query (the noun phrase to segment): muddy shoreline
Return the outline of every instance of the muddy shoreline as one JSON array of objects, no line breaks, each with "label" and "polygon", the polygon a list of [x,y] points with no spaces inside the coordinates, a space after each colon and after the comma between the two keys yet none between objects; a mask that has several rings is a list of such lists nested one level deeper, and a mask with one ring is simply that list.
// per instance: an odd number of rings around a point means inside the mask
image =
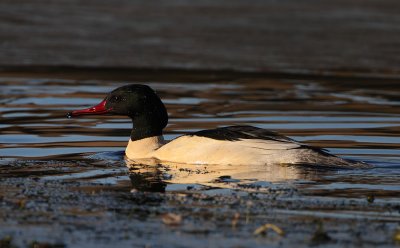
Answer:
[{"label": "muddy shoreline", "polygon": [[[246,191],[222,191],[214,189],[163,193],[130,191],[130,187],[126,180],[121,180],[121,186],[102,185],[82,182],[50,181],[30,177],[1,179],[2,196],[1,229],[0,234],[3,240],[8,237],[12,238],[11,244],[20,248],[36,242],[56,247],[107,247],[111,245],[138,247],[162,247],[166,244],[176,247],[230,247],[234,246],[245,247],[275,247],[290,246],[307,247],[311,245],[322,245],[332,247],[352,246],[381,247],[391,247],[396,243],[394,238],[400,220],[399,205],[395,202],[370,201],[366,198],[352,199],[306,198],[299,197],[302,193],[284,188],[266,193],[246,193]],[[267,223],[273,224],[283,230],[284,234],[280,235],[268,229],[265,234],[255,235],[254,230]],[[164,215],[173,213],[183,217],[181,222],[174,224],[166,224],[163,220]]]}]

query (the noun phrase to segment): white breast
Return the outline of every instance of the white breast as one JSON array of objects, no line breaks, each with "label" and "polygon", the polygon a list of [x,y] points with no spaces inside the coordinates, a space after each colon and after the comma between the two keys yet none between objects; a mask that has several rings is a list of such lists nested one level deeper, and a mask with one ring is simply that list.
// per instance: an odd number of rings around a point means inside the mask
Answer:
[{"label": "white breast", "polygon": [[152,153],[159,148],[165,144],[165,142],[163,136],[155,136],[151,137],[134,141],[130,139],[127,147],[125,152],[126,156],[130,159],[146,158],[150,158],[153,157]]}]

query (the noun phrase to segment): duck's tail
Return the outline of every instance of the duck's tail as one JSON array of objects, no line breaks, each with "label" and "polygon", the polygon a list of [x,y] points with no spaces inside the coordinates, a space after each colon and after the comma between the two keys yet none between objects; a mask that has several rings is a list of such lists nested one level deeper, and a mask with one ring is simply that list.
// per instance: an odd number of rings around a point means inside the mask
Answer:
[{"label": "duck's tail", "polygon": [[357,161],[349,159],[345,159],[331,154],[324,150],[312,147],[308,147],[301,150],[301,158],[302,158],[300,163],[303,163],[307,165],[314,165],[324,167],[340,168],[353,169],[372,168],[373,166],[367,163],[361,161]]}]

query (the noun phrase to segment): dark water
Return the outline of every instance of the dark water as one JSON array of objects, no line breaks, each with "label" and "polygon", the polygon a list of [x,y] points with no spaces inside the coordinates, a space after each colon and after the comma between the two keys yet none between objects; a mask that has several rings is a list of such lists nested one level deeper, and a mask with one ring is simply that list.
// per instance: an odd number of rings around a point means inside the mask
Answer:
[{"label": "dark water", "polygon": [[3,78],[0,87],[0,168],[2,177],[34,176],[48,180],[65,180],[86,181],[113,186],[126,185],[137,190],[184,191],[188,188],[207,186],[232,189],[262,191],[264,186],[289,187],[297,188],[305,195],[352,197],[361,198],[370,195],[391,201],[400,197],[400,111],[400,86],[394,83],[344,80],[244,79],[228,81],[188,82],[172,82],[168,80],[148,84],[158,92],[168,109],[170,120],[165,134],[167,140],[188,132],[229,125],[246,124],[278,131],[304,143],[326,148],[332,153],[343,157],[367,162],[373,165],[373,169],[341,170],[331,170],[282,166],[253,168],[237,167],[189,166],[185,168],[136,166],[128,171],[123,153],[128,140],[131,126],[130,119],[117,116],[91,116],[72,119],[66,119],[66,112],[100,103],[106,93],[117,87],[134,81],[115,82],[111,81],[40,78]]},{"label": "dark water", "polygon": [[[136,80],[110,81],[115,76],[120,80],[126,75],[112,74],[104,80],[90,78],[105,78],[92,72],[90,75],[60,74],[25,75],[21,74],[0,78],[0,245],[9,244],[19,247],[34,247],[35,241],[44,247],[178,247],[307,247],[311,245],[326,244],[330,247],[391,247],[399,240],[400,172],[400,111],[400,88],[395,80],[328,78],[321,77],[297,79],[252,77],[247,79],[225,80],[202,75],[165,77],[150,75],[159,80],[148,83],[160,94],[168,109],[170,121],[165,133],[167,140],[188,132],[225,125],[247,124],[274,130],[308,144],[327,148],[331,153],[347,158],[364,161],[374,166],[370,169],[338,170],[293,166],[200,166],[133,165],[124,160],[124,150],[129,138],[131,124],[129,119],[117,116],[90,116],[70,119],[66,118],[66,112],[96,104],[102,100],[107,91]],[[282,229],[286,235],[279,235],[270,230],[264,235],[254,235],[255,230],[267,223],[273,224]],[[165,222],[165,214],[176,213],[183,221],[174,226]],[[150,77],[143,74],[141,82],[148,82]]]}]

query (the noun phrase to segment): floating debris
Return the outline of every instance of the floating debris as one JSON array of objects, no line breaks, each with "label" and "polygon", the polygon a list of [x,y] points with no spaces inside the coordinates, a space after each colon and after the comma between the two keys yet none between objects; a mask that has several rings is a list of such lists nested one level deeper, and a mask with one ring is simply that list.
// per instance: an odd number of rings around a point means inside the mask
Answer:
[{"label": "floating debris", "polygon": [[311,244],[314,245],[318,245],[326,243],[332,240],[332,239],[328,234],[323,228],[323,226],[322,222],[320,222],[318,223],[318,227],[317,229],[313,235],[311,239]]},{"label": "floating debris", "polygon": [[31,248],[64,248],[66,247],[65,244],[59,243],[53,244],[44,242],[32,241],[29,245],[28,247]]},{"label": "floating debris", "polygon": [[232,223],[232,229],[235,229],[239,220],[240,216],[240,213],[235,213],[231,223]]},{"label": "floating debris", "polygon": [[270,229],[274,231],[279,235],[281,236],[285,236],[285,234],[283,230],[279,227],[274,224],[267,223],[262,226],[258,227],[253,233],[254,235],[258,235],[266,233],[266,231]]},{"label": "floating debris", "polygon": [[12,237],[10,236],[6,236],[1,239],[0,240],[0,248],[14,248],[17,247],[12,244]]},{"label": "floating debris", "polygon": [[162,215],[162,220],[164,224],[172,226],[177,226],[181,224],[182,222],[182,216],[177,214],[171,213],[167,213]]},{"label": "floating debris", "polygon": [[393,235],[393,240],[396,244],[400,245],[400,229],[398,228]]},{"label": "floating debris", "polygon": [[27,203],[26,199],[22,199],[18,201],[19,210],[20,209],[24,209],[26,207],[26,203]]}]

